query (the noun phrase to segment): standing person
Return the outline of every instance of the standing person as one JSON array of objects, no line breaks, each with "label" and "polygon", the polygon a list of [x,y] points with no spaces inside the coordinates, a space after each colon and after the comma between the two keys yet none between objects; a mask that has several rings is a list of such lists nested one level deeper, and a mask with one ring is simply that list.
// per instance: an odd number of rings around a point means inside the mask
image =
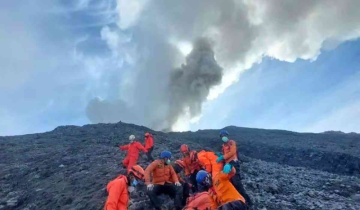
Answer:
[{"label": "standing person", "polygon": [[213,206],[218,206],[217,209],[220,210],[246,210],[247,208],[245,201],[243,197],[235,188],[228,179],[233,175],[230,173],[225,173],[221,171],[214,177],[209,173],[204,170],[202,170],[197,173],[196,179],[199,184],[204,186],[204,187],[209,189],[209,194],[212,199]]},{"label": "standing person", "polygon": [[196,161],[197,155],[195,150],[191,151],[190,151],[188,146],[186,144],[182,144],[180,148],[180,152],[182,153],[183,157],[183,159],[182,159],[185,165],[184,171],[185,173],[186,178],[187,178],[192,186],[192,189],[193,193],[197,192],[198,190],[196,182],[196,174],[200,169],[199,163]]},{"label": "standing person", "polygon": [[[161,204],[158,198],[158,196],[162,194],[166,194],[170,196],[174,200],[174,204],[177,210],[182,208],[181,201],[181,196],[178,196],[178,191],[181,185],[175,172],[173,168],[170,163],[171,156],[172,156],[171,152],[167,151],[162,151],[159,159],[154,161],[146,168],[145,173],[145,183],[147,186],[147,190],[149,198],[152,204],[157,210],[161,209]],[[152,175],[152,180],[150,179]]]},{"label": "standing person", "polygon": [[145,152],[147,152],[147,151],[142,145],[142,144],[136,141],[135,142],[135,137],[134,135],[130,135],[129,138],[130,143],[126,145],[118,147],[121,149],[119,150],[127,150],[127,155],[125,159],[123,161],[123,166],[127,168],[127,171],[129,171],[132,166],[136,165],[139,155],[139,150],[141,150]]},{"label": "standing person", "polygon": [[129,192],[128,187],[131,186],[135,187],[138,183],[138,182],[143,180],[144,178],[144,171],[142,167],[138,165],[133,165],[135,166],[131,167],[129,171],[127,176],[123,175],[119,175],[118,177],[108,183],[107,187],[108,197],[105,204],[104,209],[105,210],[127,210],[129,198],[129,194],[132,192]]},{"label": "standing person", "polygon": [[152,134],[148,133],[145,133],[145,148],[147,151],[147,155],[148,161],[154,161],[154,160],[151,153],[152,153],[154,146],[154,140]]},{"label": "standing person", "polygon": [[236,143],[235,141],[228,138],[229,134],[226,130],[221,130],[219,135],[220,135],[221,140],[224,142],[222,146],[222,155],[218,157],[217,162],[225,161],[224,170],[224,172],[230,172],[231,168],[234,167],[236,171],[236,173],[230,180],[231,182],[240,194],[245,197],[246,203],[250,206],[252,206],[252,202],[250,198],[246,192],[243,186],[241,179],[240,166],[240,162],[238,161]]}]

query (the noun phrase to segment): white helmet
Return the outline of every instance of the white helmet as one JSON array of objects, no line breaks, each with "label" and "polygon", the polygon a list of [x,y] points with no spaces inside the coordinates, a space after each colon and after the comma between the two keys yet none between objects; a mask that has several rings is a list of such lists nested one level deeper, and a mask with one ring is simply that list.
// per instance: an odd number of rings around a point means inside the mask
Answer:
[{"label": "white helmet", "polygon": [[129,138],[130,141],[134,141],[135,139],[135,135],[130,135]]}]

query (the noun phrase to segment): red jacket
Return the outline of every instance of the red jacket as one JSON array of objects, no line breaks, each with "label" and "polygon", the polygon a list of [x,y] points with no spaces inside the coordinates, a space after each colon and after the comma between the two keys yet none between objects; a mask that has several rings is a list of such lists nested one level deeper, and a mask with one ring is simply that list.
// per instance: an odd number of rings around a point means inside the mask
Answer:
[{"label": "red jacket", "polygon": [[107,186],[107,190],[109,195],[106,201],[104,208],[104,210],[127,210],[127,209],[129,198],[127,187],[128,180],[127,180],[126,176],[122,175],[120,175],[115,179],[109,182]]},{"label": "red jacket", "polygon": [[132,143],[127,145],[121,146],[120,145],[120,150],[128,150],[127,156],[130,157],[138,158],[139,154],[139,150],[141,150],[145,152],[147,152],[147,150],[143,147],[141,143],[135,141]]},{"label": "red jacket", "polygon": [[149,136],[145,138],[145,149],[149,149],[153,147],[154,143],[154,140],[152,135],[150,134]]}]

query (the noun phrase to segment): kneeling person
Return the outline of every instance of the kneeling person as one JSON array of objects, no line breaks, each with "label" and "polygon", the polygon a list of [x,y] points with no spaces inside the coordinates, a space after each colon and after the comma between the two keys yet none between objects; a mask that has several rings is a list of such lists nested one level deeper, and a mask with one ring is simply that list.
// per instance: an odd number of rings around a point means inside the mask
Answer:
[{"label": "kneeling person", "polygon": [[142,167],[138,165],[135,165],[130,168],[127,176],[123,175],[120,175],[115,179],[108,183],[107,188],[107,190],[109,195],[105,204],[104,210],[126,210],[128,206],[129,197],[129,193],[130,193],[128,189],[129,186],[133,186],[135,187],[137,185],[139,181],[143,180],[144,176],[144,171]]},{"label": "kneeling person", "polygon": [[[178,195],[178,190],[181,186],[176,173],[170,163],[170,159],[172,155],[170,151],[163,151],[160,156],[160,159],[154,161],[146,168],[145,173],[145,184],[147,185],[148,195],[153,206],[157,209],[161,209],[161,204],[158,198],[158,196],[162,194],[166,194],[170,196],[174,201],[176,209],[181,209],[181,196]],[[152,182],[150,179],[152,173]]]}]

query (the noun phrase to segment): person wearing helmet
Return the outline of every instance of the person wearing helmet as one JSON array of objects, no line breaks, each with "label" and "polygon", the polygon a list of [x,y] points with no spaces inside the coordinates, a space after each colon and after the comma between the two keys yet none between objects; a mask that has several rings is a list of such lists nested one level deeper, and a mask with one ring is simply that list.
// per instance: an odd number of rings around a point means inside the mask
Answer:
[{"label": "person wearing helmet", "polygon": [[199,185],[201,185],[208,189],[209,196],[211,197],[212,204],[212,208],[216,208],[220,210],[247,210],[247,205],[245,204],[245,200],[242,195],[238,192],[229,180],[233,173],[235,173],[234,168],[231,172],[225,173],[221,171],[217,174],[215,176],[211,176],[211,174],[204,170],[199,171],[197,174],[196,179]]},{"label": "person wearing helmet", "polygon": [[129,171],[131,167],[137,164],[137,162],[139,155],[139,150],[141,150],[145,152],[147,152],[147,151],[142,145],[142,144],[136,141],[135,142],[135,137],[134,135],[130,135],[129,138],[129,144],[122,146],[119,147],[121,151],[122,150],[127,150],[127,154],[126,158],[122,161],[124,167],[126,167],[128,171]]},{"label": "person wearing helmet", "polygon": [[176,174],[171,164],[171,160],[170,160],[172,156],[171,152],[167,151],[163,151],[160,155],[160,159],[154,161],[146,168],[145,173],[145,183],[147,186],[147,190],[149,198],[153,206],[157,209],[161,209],[161,204],[158,198],[158,196],[162,194],[166,194],[170,196],[174,200],[174,204],[177,210],[182,208],[181,201],[181,197],[178,193],[181,187],[181,183],[180,183]]},{"label": "person wearing helmet", "polygon": [[116,178],[108,183],[107,187],[108,197],[105,204],[104,209],[105,210],[126,210],[128,205],[129,199],[129,194],[133,191],[128,189],[134,189],[131,187],[135,187],[138,185],[139,181],[143,181],[144,177],[144,170],[141,166],[137,165],[133,165],[128,172],[127,176],[123,175],[120,175]]},{"label": "person wearing helmet", "polygon": [[184,206],[186,203],[187,198],[189,197],[191,184],[186,181],[186,179],[183,179],[181,175],[181,173],[184,169],[185,167],[185,163],[181,160],[176,160],[174,164],[173,165],[174,170],[177,175],[179,181],[182,185],[182,190],[179,190],[178,192],[181,197],[182,195],[182,205]]},{"label": "person wearing helmet", "polygon": [[196,174],[200,169],[200,167],[197,161],[192,161],[192,159],[194,159],[196,155],[196,150],[190,151],[188,146],[186,144],[182,144],[184,145],[181,145],[180,150],[183,156],[183,159],[182,159],[185,165],[184,171],[185,175],[192,187],[193,194],[194,193],[198,191],[196,181]]},{"label": "person wearing helmet", "polygon": [[225,164],[223,169],[224,171],[229,173],[232,167],[234,167],[236,171],[236,173],[230,180],[231,182],[240,194],[244,196],[246,203],[250,206],[252,206],[252,202],[249,196],[246,192],[243,186],[241,179],[240,166],[240,162],[238,161],[236,143],[234,140],[230,140],[229,137],[229,133],[225,130],[221,130],[219,135],[221,139],[223,142],[222,149],[222,153],[217,160],[217,162],[224,162]]},{"label": "person wearing helmet", "polygon": [[152,134],[148,133],[145,133],[145,148],[147,151],[147,155],[148,161],[154,161],[154,160],[151,153],[152,153],[154,146],[154,140]]}]

